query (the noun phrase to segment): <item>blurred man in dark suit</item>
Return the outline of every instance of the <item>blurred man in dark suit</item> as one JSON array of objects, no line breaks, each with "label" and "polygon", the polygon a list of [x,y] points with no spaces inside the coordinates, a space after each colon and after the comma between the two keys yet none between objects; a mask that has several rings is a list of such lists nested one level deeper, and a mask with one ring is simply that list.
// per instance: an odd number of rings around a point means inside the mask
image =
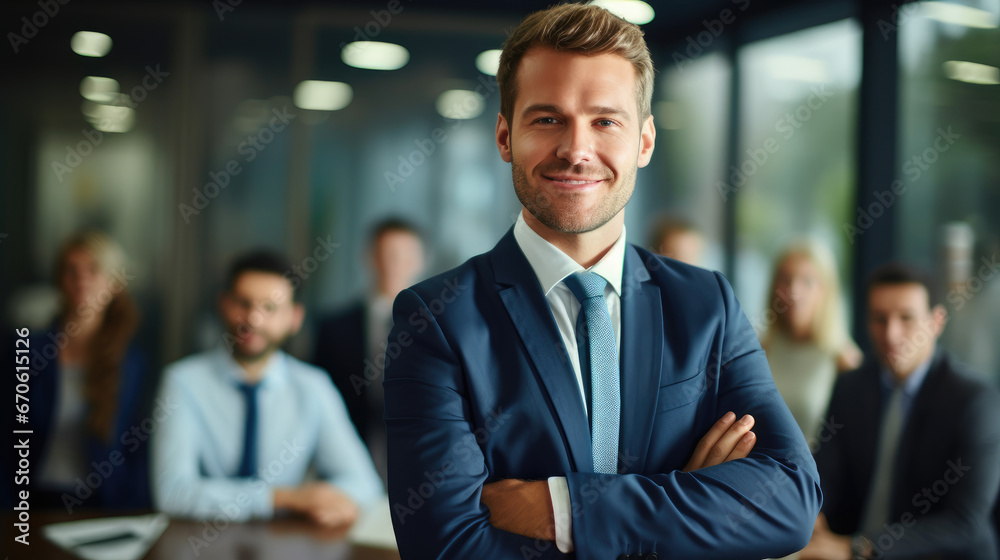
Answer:
[{"label": "blurred man in dark suit", "polygon": [[374,277],[370,292],[338,312],[319,321],[312,363],[328,371],[346,403],[352,420],[367,445],[382,479],[386,478],[385,426],[382,419],[383,409],[383,395],[381,381],[388,335],[392,325],[392,304],[397,294],[415,282],[424,269],[424,249],[420,233],[415,226],[400,218],[388,218],[376,224],[370,237],[370,264]]},{"label": "blurred man in dark suit", "polygon": [[809,546],[801,553],[801,559],[899,558],[968,560],[997,558],[996,534],[991,516],[1000,484],[1000,396],[989,384],[963,371],[935,344],[946,323],[946,313],[933,282],[924,273],[901,264],[889,264],[875,271],[868,283],[869,330],[877,359],[869,361],[858,370],[844,375],[835,387],[827,418],[833,430],[816,454],[825,501]]},{"label": "blurred man in dark suit", "polygon": [[704,250],[704,237],[695,225],[683,218],[672,216],[663,216],[655,223],[650,240],[650,250],[660,255],[672,258],[696,266],[702,266]]}]

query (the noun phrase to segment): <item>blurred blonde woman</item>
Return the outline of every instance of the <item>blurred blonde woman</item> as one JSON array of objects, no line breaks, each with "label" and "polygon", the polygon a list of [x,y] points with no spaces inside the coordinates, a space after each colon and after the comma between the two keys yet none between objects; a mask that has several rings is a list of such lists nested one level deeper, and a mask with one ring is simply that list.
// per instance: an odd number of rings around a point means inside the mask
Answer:
[{"label": "blurred blonde woman", "polygon": [[826,247],[812,240],[803,240],[790,245],[777,257],[768,298],[769,306],[765,316],[770,324],[761,339],[776,385],[811,446],[815,446],[837,373],[858,368],[863,355],[848,333],[834,256]]},{"label": "blurred blonde woman", "polygon": [[48,331],[32,336],[31,347],[37,349],[31,381],[31,420],[34,430],[32,453],[40,451],[31,476],[33,505],[65,508],[69,511],[97,507],[122,509],[148,507],[146,444],[141,411],[145,372],[143,356],[132,342],[139,320],[137,308],[128,292],[124,252],[112,238],[102,232],[88,231],[75,234],[63,244],[56,263],[55,282],[62,297],[62,309]]}]

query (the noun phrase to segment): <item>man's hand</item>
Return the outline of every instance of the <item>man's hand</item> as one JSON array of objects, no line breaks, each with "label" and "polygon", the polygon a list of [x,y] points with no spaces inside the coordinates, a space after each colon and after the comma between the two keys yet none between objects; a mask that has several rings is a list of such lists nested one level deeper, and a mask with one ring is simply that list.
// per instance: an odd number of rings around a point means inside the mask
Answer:
[{"label": "man's hand", "polygon": [[480,501],[490,509],[490,523],[496,528],[531,538],[555,541],[555,526],[552,504],[547,481],[527,481],[512,479],[506,479],[484,485]]},{"label": "man's hand", "polygon": [[312,482],[296,488],[279,488],[274,491],[274,508],[279,509],[287,509],[305,514],[321,526],[329,528],[336,528],[350,526],[357,519],[359,512],[356,504],[346,495],[331,484],[324,482]]},{"label": "man's hand", "polygon": [[821,513],[818,517],[814,526],[813,534],[807,546],[799,554],[799,560],[852,560],[851,537],[834,534],[828,527],[825,516]]},{"label": "man's hand", "polygon": [[690,460],[682,470],[688,472],[699,469],[746,457],[754,447],[756,440],[755,434],[750,430],[754,424],[753,416],[745,415],[736,423],[736,415],[732,412],[727,412],[721,419],[716,422],[699,442]]}]

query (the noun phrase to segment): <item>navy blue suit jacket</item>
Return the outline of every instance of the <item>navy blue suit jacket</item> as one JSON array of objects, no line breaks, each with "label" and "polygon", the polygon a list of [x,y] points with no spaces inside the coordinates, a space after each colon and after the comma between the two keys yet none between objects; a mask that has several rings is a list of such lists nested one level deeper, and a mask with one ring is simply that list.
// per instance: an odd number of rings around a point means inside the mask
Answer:
[{"label": "navy blue suit jacket", "polygon": [[[667,557],[737,560],[781,556],[801,548],[807,542],[822,499],[814,463],[804,439],[774,386],[763,350],[723,276],[659,257],[631,245],[626,249],[622,291],[620,469],[618,476],[593,473],[589,425],[578,383],[538,280],[509,230],[494,249],[400,294],[396,299],[384,378],[389,455],[389,495],[396,535],[402,558],[562,558],[553,542],[533,540],[493,528],[480,497],[482,484],[501,479],[567,476],[573,511],[573,539],[577,558],[616,558],[619,554],[656,551]],[[750,457],[690,473],[681,472],[699,440],[720,416],[729,410],[756,417],[757,444]]]},{"label": "navy blue suit jacket", "polygon": [[368,343],[365,300],[360,300],[344,310],[326,317],[318,322],[312,363],[327,372],[345,401],[351,420],[362,437],[367,437],[371,430],[370,418],[381,416],[381,411],[372,411],[372,406],[367,398],[366,389],[374,376],[365,374],[366,365],[365,361]]},{"label": "navy blue suit jacket", "polygon": [[[990,517],[1000,484],[1000,397],[995,389],[959,368],[942,349],[938,351],[914,400],[898,446],[890,508],[890,526],[884,532],[869,536],[887,558],[906,558],[972,560],[997,560],[997,543]],[[823,510],[834,533],[851,534],[858,532],[875,469],[881,415],[886,401],[879,378],[880,366],[873,358],[860,369],[843,375],[836,384],[827,417],[832,430],[822,438],[816,456],[826,500]]]}]

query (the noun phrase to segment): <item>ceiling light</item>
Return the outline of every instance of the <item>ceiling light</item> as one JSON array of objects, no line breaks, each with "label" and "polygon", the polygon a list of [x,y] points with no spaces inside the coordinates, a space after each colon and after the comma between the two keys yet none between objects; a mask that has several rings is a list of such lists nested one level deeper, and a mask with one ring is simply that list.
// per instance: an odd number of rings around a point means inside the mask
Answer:
[{"label": "ceiling light", "polygon": [[90,57],[103,57],[109,52],[112,46],[112,39],[107,35],[102,33],[86,31],[81,31],[74,34],[71,39],[70,45],[72,50],[78,55]]},{"label": "ceiling light", "polygon": [[409,59],[409,52],[403,47],[396,44],[373,41],[356,41],[346,45],[342,50],[341,57],[345,63],[356,68],[380,70],[396,70],[406,65]]},{"label": "ceiling light", "polygon": [[947,2],[935,1],[928,1],[923,3],[924,13],[926,17],[942,22],[974,28],[992,29],[997,27],[997,15],[992,12],[969,6]]},{"label": "ceiling light", "polygon": [[484,74],[496,76],[499,65],[501,52],[501,49],[492,49],[483,52],[478,55],[475,62],[477,69]]},{"label": "ceiling light", "polygon": [[302,109],[325,111],[333,111],[341,109],[349,105],[353,98],[353,90],[350,85],[342,82],[310,80],[306,80],[299,83],[296,87],[293,94],[293,101],[296,106]]},{"label": "ceiling light", "polygon": [[83,97],[88,100],[100,103],[110,103],[117,98],[120,91],[120,84],[112,78],[92,76],[87,76],[81,81],[80,88],[80,92]]},{"label": "ceiling light", "polygon": [[959,81],[973,84],[992,85],[1000,84],[1000,68],[972,62],[962,61],[946,61],[943,65],[944,72],[948,78]]},{"label": "ceiling light", "polygon": [[442,116],[449,119],[471,119],[477,117],[484,111],[485,105],[483,97],[474,91],[468,90],[455,89],[443,92],[438,98],[436,102],[436,108],[438,113]]},{"label": "ceiling light", "polygon": [[83,102],[82,110],[87,121],[96,129],[103,132],[121,133],[129,131],[134,126],[135,118],[135,112],[132,108],[124,106],[108,105],[87,100]]},{"label": "ceiling light", "polygon": [[638,25],[642,25],[648,23],[654,19],[655,13],[654,9],[648,4],[640,0],[594,0],[592,4],[603,8],[627,21]]}]

